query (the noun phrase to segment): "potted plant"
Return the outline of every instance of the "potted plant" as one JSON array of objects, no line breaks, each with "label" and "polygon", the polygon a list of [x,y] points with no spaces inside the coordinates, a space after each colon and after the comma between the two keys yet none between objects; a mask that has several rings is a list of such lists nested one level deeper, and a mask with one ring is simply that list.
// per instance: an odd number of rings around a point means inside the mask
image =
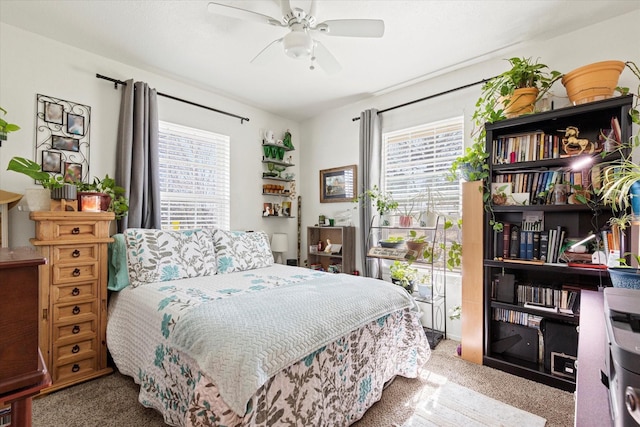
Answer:
[{"label": "potted plant", "polygon": [[120,219],[126,216],[129,208],[127,199],[124,195],[126,190],[116,184],[115,179],[106,174],[103,180],[95,177],[91,183],[77,182],[78,190],[78,197],[79,203],[82,207],[82,199],[86,197],[99,197],[99,211],[110,211],[115,213],[115,218]]},{"label": "potted plant", "polygon": [[[629,154],[625,155],[623,148],[635,148],[640,146],[640,134],[631,135],[627,143],[620,145],[621,158],[607,164],[603,171],[602,187],[597,192],[603,204],[610,207],[616,215],[612,219],[616,225],[623,230],[627,223],[640,221],[640,166],[632,160],[632,150],[628,150]],[[609,267],[609,272],[613,285],[617,287],[625,287],[640,288],[640,276],[637,272],[636,268],[640,263],[640,257],[636,254],[626,253],[637,263],[635,267],[628,266],[625,257],[620,257],[621,267]],[[629,112],[632,124],[640,127],[640,82],[634,95],[634,103]],[[640,81],[640,70],[634,62],[629,61],[625,64]],[[629,93],[629,88],[617,88],[623,95]],[[627,215],[629,208],[631,208],[632,216]]]},{"label": "potted plant", "polygon": [[[2,118],[0,118],[0,141],[7,140],[7,133],[12,132],[20,130],[20,128],[18,125],[9,123],[5,120]],[[6,115],[7,111],[1,107],[0,106],[0,111],[2,115]]]},{"label": "potted plant", "polygon": [[415,268],[411,267],[410,263],[403,261],[395,260],[390,267],[390,272],[392,283],[396,284],[402,287],[410,293],[413,293],[414,281],[417,277],[419,271]]},{"label": "potted plant", "polygon": [[428,188],[420,194],[418,198],[421,206],[421,211],[419,219],[419,223],[421,227],[432,228],[436,227],[438,220],[438,215],[437,206],[441,198],[440,193],[430,188]]},{"label": "potted plant", "polygon": [[419,258],[423,257],[423,251],[428,242],[426,241],[426,237],[424,234],[419,236],[415,230],[411,230],[409,233],[409,239],[407,239],[406,244],[408,250],[412,251],[416,254],[415,259],[419,259]]},{"label": "potted plant", "polygon": [[413,223],[415,212],[414,214],[414,209],[417,201],[420,195],[411,198],[405,202],[396,202],[397,205],[395,209],[399,217],[399,223],[401,227],[411,227]]},{"label": "potted plant", "polygon": [[565,86],[569,99],[573,105],[581,104],[598,100],[609,98],[613,95],[617,85],[619,77],[625,66],[625,63],[621,61],[602,61],[583,66],[573,70],[562,77],[562,84]]},{"label": "potted plant", "polygon": [[398,202],[394,200],[390,192],[384,192],[375,184],[372,189],[368,189],[358,196],[353,202],[363,202],[368,200],[374,206],[380,217],[380,226],[391,226],[391,221],[388,215],[398,207]]},{"label": "potted plant", "polygon": [[63,177],[59,175],[53,175],[47,172],[41,170],[40,164],[26,158],[16,156],[11,159],[8,165],[7,170],[18,172],[28,176],[38,182],[45,189],[51,190],[62,187],[64,183]]},{"label": "potted plant", "polygon": [[532,58],[520,58],[514,57],[507,60],[512,65],[510,69],[490,79],[483,84],[481,95],[476,104],[476,109],[473,117],[474,121],[480,121],[482,126],[487,122],[491,123],[504,118],[514,117],[533,112],[535,104],[551,87],[563,75],[557,71],[548,71],[548,66],[532,60]]}]

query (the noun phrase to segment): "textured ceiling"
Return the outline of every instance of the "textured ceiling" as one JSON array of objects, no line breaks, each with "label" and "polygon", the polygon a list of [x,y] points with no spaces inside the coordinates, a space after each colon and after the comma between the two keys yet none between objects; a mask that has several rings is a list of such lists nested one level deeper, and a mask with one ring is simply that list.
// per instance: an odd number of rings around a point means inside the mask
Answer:
[{"label": "textured ceiling", "polygon": [[[353,102],[404,84],[468,65],[481,59],[501,58],[500,52],[507,47],[533,40],[541,40],[640,8],[640,1],[514,1],[419,1],[395,0],[355,1],[317,0],[317,20],[357,18],[382,19],[386,22],[384,38],[331,37],[321,34],[317,37],[342,65],[341,72],[329,75],[320,69],[310,70],[308,61],[289,59],[283,52],[266,65],[250,64],[251,59],[272,41],[288,33],[285,29],[213,14],[207,11],[207,1],[77,0],[70,1],[0,0],[0,21],[136,67],[169,76],[294,120],[303,120],[327,109]],[[279,18],[282,13],[274,0],[218,1]],[[308,9],[309,1],[291,0],[291,5]]]}]

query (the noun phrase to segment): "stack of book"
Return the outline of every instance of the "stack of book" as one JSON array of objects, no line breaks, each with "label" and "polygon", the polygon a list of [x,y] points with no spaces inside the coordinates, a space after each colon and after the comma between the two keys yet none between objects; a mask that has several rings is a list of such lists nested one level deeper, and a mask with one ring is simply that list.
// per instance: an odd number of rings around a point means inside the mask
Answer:
[{"label": "stack of book", "polygon": [[505,260],[533,260],[542,261],[548,263],[557,263],[559,258],[563,251],[563,244],[565,240],[566,234],[564,227],[560,226],[548,230],[538,229],[539,226],[525,223],[519,224],[503,223],[503,231],[494,231],[494,251],[493,258]]}]

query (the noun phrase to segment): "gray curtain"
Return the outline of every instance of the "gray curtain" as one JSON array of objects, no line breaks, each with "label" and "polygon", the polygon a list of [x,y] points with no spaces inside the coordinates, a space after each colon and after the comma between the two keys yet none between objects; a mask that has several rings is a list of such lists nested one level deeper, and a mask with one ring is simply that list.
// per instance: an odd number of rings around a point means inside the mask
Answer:
[{"label": "gray curtain", "polygon": [[[362,112],[360,116],[360,142],[359,177],[358,181],[362,187],[359,192],[372,188],[375,185],[380,186],[380,175],[382,158],[381,123],[377,109],[370,109]],[[365,203],[360,211],[360,215],[361,233],[360,237],[362,252],[362,258],[363,274],[368,277],[378,277],[378,263],[368,260],[366,255],[368,250],[367,244],[368,238],[370,232],[371,222],[374,212],[370,203]]]},{"label": "gray curtain", "polygon": [[159,176],[158,132],[157,96],[156,89],[150,89],[146,83],[128,80],[123,92],[121,105],[117,145],[116,166],[116,182],[125,189],[125,195],[129,201],[129,214],[118,222],[118,231],[122,232],[128,228],[140,228],[157,229],[161,228]]}]

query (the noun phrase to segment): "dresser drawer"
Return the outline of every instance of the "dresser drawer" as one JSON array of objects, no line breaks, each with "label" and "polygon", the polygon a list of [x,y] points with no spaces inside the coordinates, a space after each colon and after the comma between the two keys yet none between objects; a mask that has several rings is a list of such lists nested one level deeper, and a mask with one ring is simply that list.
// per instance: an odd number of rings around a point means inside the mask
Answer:
[{"label": "dresser drawer", "polygon": [[97,300],[94,300],[69,304],[57,304],[53,306],[54,313],[53,314],[53,320],[56,324],[61,323],[66,323],[77,322],[83,320],[90,320],[86,317],[95,318],[98,308]]},{"label": "dresser drawer", "polygon": [[108,231],[105,227],[104,221],[80,219],[76,220],[42,221],[38,222],[36,226],[36,239],[41,240],[74,240],[85,241],[98,238],[108,238]]},{"label": "dresser drawer", "polygon": [[93,338],[94,339],[87,339],[62,345],[54,345],[54,363],[58,365],[62,365],[74,360],[84,359],[88,357],[94,357],[97,353],[98,350],[97,345],[97,339]]},{"label": "dresser drawer", "polygon": [[98,244],[76,244],[78,245],[55,246],[52,247],[53,251],[51,261],[54,265],[62,263],[84,262],[91,261],[97,261],[98,257]]},{"label": "dresser drawer", "polygon": [[53,284],[83,282],[98,279],[99,266],[97,262],[86,264],[54,265],[52,266],[53,274]]},{"label": "dresser drawer", "polygon": [[96,370],[97,362],[95,355],[82,360],[72,361],[68,363],[60,364],[54,363],[53,376],[53,381],[66,381],[78,377],[78,378],[87,376]]},{"label": "dresser drawer", "polygon": [[53,342],[57,342],[60,340],[64,340],[68,342],[95,337],[97,330],[97,322],[95,318],[71,323],[70,324],[54,325],[53,332]]},{"label": "dresser drawer", "polygon": [[93,282],[81,283],[68,283],[60,285],[54,285],[51,289],[51,299],[54,304],[84,300],[91,298],[98,298],[97,288],[98,290],[98,281],[91,281]]}]

